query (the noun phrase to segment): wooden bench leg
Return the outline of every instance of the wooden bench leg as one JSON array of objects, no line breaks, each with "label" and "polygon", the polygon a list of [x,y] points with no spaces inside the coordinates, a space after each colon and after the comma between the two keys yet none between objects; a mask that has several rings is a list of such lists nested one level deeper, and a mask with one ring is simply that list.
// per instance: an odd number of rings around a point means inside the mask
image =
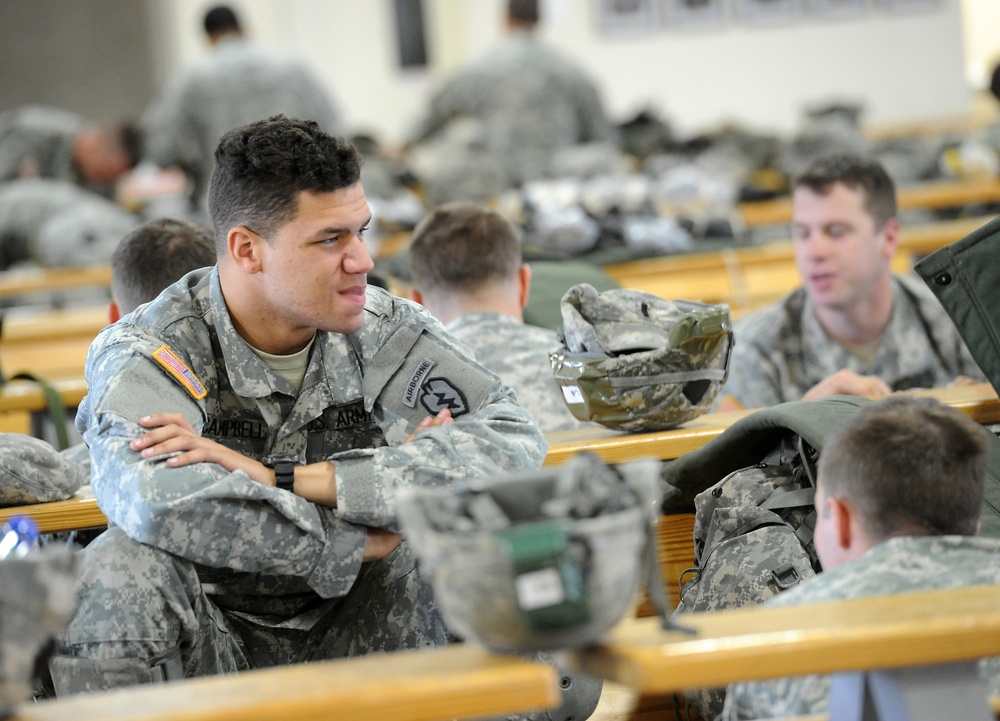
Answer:
[{"label": "wooden bench leg", "polygon": [[988,691],[978,674],[976,661],[837,674],[832,676],[829,718],[839,721],[936,721],[947,718],[962,719],[966,721],[992,721],[995,717],[987,701]]}]

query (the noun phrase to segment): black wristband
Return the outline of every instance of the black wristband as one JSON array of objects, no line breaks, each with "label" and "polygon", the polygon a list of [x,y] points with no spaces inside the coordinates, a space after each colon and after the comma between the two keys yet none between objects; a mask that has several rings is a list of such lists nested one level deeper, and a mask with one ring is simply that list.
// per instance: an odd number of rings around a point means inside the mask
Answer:
[{"label": "black wristband", "polygon": [[294,492],[294,477],[295,467],[299,465],[297,457],[289,455],[272,455],[263,459],[262,463],[267,467],[273,469],[275,473],[276,487],[287,491]]}]

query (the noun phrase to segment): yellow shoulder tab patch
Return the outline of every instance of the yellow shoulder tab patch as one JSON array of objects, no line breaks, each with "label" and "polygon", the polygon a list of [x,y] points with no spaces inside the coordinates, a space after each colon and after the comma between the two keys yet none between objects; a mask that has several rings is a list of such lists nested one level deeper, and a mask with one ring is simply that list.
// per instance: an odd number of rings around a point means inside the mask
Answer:
[{"label": "yellow shoulder tab patch", "polygon": [[207,394],[207,390],[191,369],[166,345],[163,345],[152,354],[153,358],[165,369],[196,399],[203,399]]}]

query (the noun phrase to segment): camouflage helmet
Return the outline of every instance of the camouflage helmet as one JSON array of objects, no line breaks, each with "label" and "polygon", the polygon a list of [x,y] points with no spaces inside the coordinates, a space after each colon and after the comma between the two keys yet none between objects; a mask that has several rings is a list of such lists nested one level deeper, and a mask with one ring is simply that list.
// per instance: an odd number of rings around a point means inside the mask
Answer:
[{"label": "camouflage helmet", "polygon": [[728,305],[711,305],[682,300],[669,301],[647,292],[618,288],[601,292],[584,283],[570,287],[561,300],[563,327],[560,335],[563,348],[550,354],[554,377],[561,388],[568,407],[576,418],[627,431],[647,431],[668,429],[709,411],[727,376],[733,336]]},{"label": "camouflage helmet", "polygon": [[431,581],[444,618],[453,633],[497,652],[519,653],[583,647],[596,641],[625,615],[641,582],[647,579],[659,478],[660,461],[646,459],[609,467],[592,454],[579,454],[562,466],[474,482],[460,488],[404,488],[397,495],[400,523],[421,567]]},{"label": "camouflage helmet", "polygon": [[[84,484],[90,482],[87,468],[62,455],[53,447],[43,440],[27,435],[15,433],[0,433],[0,506],[13,506],[68,499]],[[86,445],[80,453],[87,454]]]}]

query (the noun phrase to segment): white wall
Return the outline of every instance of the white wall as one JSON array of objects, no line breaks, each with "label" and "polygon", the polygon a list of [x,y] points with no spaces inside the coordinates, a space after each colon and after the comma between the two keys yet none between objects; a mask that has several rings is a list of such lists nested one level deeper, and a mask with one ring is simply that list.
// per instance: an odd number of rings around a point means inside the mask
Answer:
[{"label": "white wall", "polygon": [[967,79],[970,85],[977,88],[987,88],[993,69],[1000,60],[1000,3],[995,0],[963,0],[962,5],[966,69]]},{"label": "white wall", "polygon": [[[683,32],[659,27],[650,31],[610,34],[598,32],[592,0],[548,0],[545,37],[589,69],[602,88],[608,108],[616,122],[626,119],[647,105],[660,111],[682,135],[713,128],[728,120],[762,130],[789,132],[799,126],[803,106],[834,100],[861,101],[867,108],[864,120],[876,124],[962,117],[971,112],[972,94],[966,82],[960,0],[941,0],[937,10],[896,14],[872,7],[857,19],[823,20],[805,17],[780,26],[754,27],[732,22],[720,30]],[[498,39],[504,0],[424,0],[432,70],[402,71],[397,68],[392,3],[388,0],[233,0],[253,35],[262,42],[298,52],[331,89],[351,126],[377,133],[388,142],[399,141],[421,110],[435,81]],[[166,73],[206,51],[199,26],[207,0],[162,0],[159,30],[166,37],[161,70]]]}]

